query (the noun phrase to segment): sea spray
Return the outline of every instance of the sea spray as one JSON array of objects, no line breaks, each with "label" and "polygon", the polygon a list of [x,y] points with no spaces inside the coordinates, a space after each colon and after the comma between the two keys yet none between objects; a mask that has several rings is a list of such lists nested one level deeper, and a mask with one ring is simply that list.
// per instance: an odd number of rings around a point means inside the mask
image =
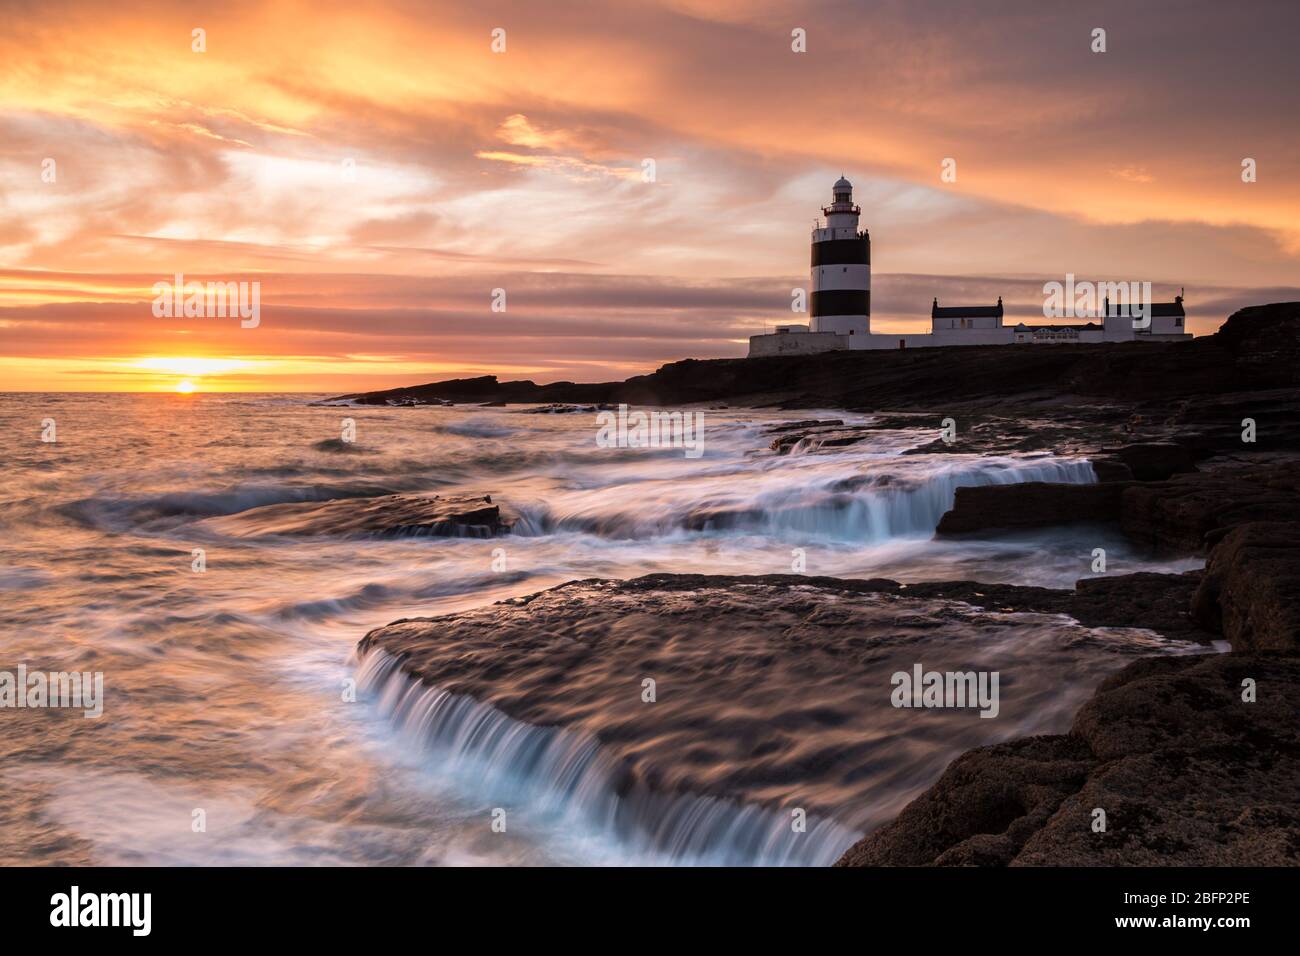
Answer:
[{"label": "sea spray", "polygon": [[[548,502],[517,506],[521,516],[514,533],[532,535],[569,531],[622,540],[677,536],[693,532],[771,535],[780,538],[812,536],[830,541],[874,545],[901,538],[930,537],[944,513],[952,508],[957,487],[1042,481],[1083,484],[1097,481],[1091,465],[1087,460],[994,458],[979,460],[947,457],[923,463],[933,468],[924,474],[909,460],[910,471],[894,458],[869,463],[870,471],[846,475],[843,471],[808,468],[805,482],[797,472],[786,480],[763,482],[774,473],[762,473],[739,485],[731,476],[701,477],[686,486],[656,486],[650,494],[644,482],[620,488],[554,494]],[[784,466],[797,464],[785,456],[778,462]]]}]

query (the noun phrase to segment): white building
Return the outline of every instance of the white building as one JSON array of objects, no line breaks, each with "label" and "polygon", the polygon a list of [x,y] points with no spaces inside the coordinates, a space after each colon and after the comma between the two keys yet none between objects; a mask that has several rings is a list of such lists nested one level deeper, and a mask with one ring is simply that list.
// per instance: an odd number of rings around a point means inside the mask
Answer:
[{"label": "white building", "polygon": [[810,324],[777,325],[774,333],[750,336],[749,355],[807,354],[842,349],[896,349],[962,345],[993,345],[1188,340],[1182,294],[1171,303],[1152,303],[1150,317],[1140,318],[1133,307],[1106,302],[1100,314],[1084,324],[1005,325],[1001,296],[995,306],[942,306],[934,299],[929,333],[872,333],[870,322],[870,238],[866,229],[859,230],[860,208],[852,202],[852,185],[842,176],[833,186],[833,203],[821,209],[826,221],[812,230]]}]

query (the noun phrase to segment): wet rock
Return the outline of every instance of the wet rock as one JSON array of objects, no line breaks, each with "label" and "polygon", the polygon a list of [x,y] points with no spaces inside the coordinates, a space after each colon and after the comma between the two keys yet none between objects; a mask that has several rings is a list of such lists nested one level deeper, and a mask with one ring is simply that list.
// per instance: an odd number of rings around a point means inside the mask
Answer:
[{"label": "wet rock", "polygon": [[332,438],[316,442],[312,447],[319,451],[340,454],[350,454],[367,453],[367,450],[359,446],[354,442],[346,442],[339,438]]},{"label": "wet rock", "polygon": [[524,414],[562,414],[593,413],[610,407],[605,405],[577,405],[558,403],[551,403],[533,408],[523,409]]},{"label": "wet rock", "polygon": [[394,407],[435,406],[445,407],[452,406],[456,403],[447,400],[431,397],[409,396],[387,398],[383,404]]},{"label": "wet rock", "polygon": [[685,517],[682,526],[687,531],[710,531],[715,532],[735,529],[747,525],[754,527],[760,526],[765,514],[761,509],[747,508],[700,507],[693,510]]},{"label": "wet rock", "polygon": [[836,866],[916,866],[940,864],[1008,865],[1030,835],[1042,828],[1065,800],[1082,786],[1096,761],[1084,743],[1062,736],[1029,738],[967,752],[954,761],[935,785],[905,808],[898,819],[864,838],[845,853]]},{"label": "wet rock", "polygon": [[[937,668],[948,654],[968,668],[992,645],[999,666],[1017,671],[1016,700],[1003,696],[1006,720],[1039,722],[1069,694],[1088,691],[1060,686],[1059,672],[1030,666],[1030,659],[1051,647],[1056,667],[1100,675],[1111,671],[1118,654],[1145,654],[1151,645],[1104,640],[1068,620],[1073,591],[958,582],[903,586],[889,579],[847,580],[796,575],[732,576],[653,574],[627,581],[586,580],[442,617],[397,621],[367,634],[357,648],[363,658],[377,650],[393,656],[411,679],[493,706],[509,717],[533,726],[562,728],[594,738],[619,767],[623,787],[645,786],[658,792],[703,794],[768,807],[798,806],[857,828],[885,822],[963,748],[988,739],[995,721],[969,719],[966,713],[933,714],[920,738],[929,741],[924,759],[900,752],[898,743],[914,726],[914,716],[890,704],[890,674],[921,659]],[[656,681],[656,701],[642,699],[645,677]],[[1063,728],[1074,706],[1066,706],[1058,717]]]},{"label": "wet rock", "polygon": [[825,448],[843,447],[859,443],[872,437],[873,432],[867,427],[840,428],[836,427],[822,427],[814,429],[803,429],[780,435],[771,442],[769,447],[780,454],[789,454],[798,446],[810,451]]},{"label": "wet rock", "polygon": [[1128,484],[1120,482],[1081,484],[1042,482],[1024,482],[1014,484],[965,487],[957,487],[953,508],[943,515],[936,530],[939,535],[955,535],[997,529],[1009,529],[1046,526],[1079,522],[1110,522],[1119,520],[1121,497]]},{"label": "wet rock", "polygon": [[1189,449],[1179,444],[1166,442],[1129,445],[1109,452],[1126,465],[1137,480],[1144,481],[1166,480],[1175,474],[1196,471],[1193,453]]},{"label": "wet rock", "polygon": [[1089,627],[1143,627],[1173,639],[1208,643],[1218,638],[1218,631],[1207,629],[1190,612],[1191,601],[1201,583],[1202,571],[1179,574],[1148,573],[1111,574],[1077,580],[1072,590],[964,581],[899,585],[898,593],[929,599],[958,600],[995,611],[1029,611],[1064,614]]},{"label": "wet rock", "polygon": [[830,420],[805,420],[782,423],[770,426],[764,430],[768,434],[773,434],[790,431],[804,431],[815,428],[843,426],[844,422],[840,419],[832,419]]},{"label": "wet rock", "polygon": [[1167,482],[1141,483],[1125,487],[1121,501],[1120,520],[1122,530],[1131,539],[1154,548],[1190,552],[1202,551],[1212,546],[1234,526],[1255,521],[1300,521],[1300,472],[1293,461],[1272,464],[1239,466],[1227,464],[1199,473],[1176,476]]},{"label": "wet rock", "polygon": [[1267,464],[1209,463],[1210,468],[1158,482],[1109,481],[1086,485],[1037,482],[957,488],[953,508],[941,518],[936,532],[947,536],[1004,528],[1040,527],[1078,522],[1119,522],[1120,529],[1135,542],[1158,551],[1173,553],[1202,553],[1215,545],[1232,527],[1254,521],[1300,521],[1300,468],[1293,460]]},{"label": "wet rock", "polygon": [[[1271,389],[1255,388],[1226,394],[1192,396],[1181,403],[1176,414],[1168,421],[1169,437],[1199,457],[1224,454],[1233,455],[1250,450],[1272,454],[1300,449],[1300,391],[1295,388]],[[1253,423],[1255,443],[1243,442],[1248,423]]]},{"label": "wet rock", "polygon": [[1117,482],[1134,480],[1133,471],[1119,458],[1102,456],[1091,459],[1091,463],[1098,482]]},{"label": "wet rock", "polygon": [[1192,613],[1192,601],[1201,584],[1203,572],[1191,571],[1178,575],[1142,572],[1122,575],[1107,574],[1078,580],[1068,610],[1069,614],[1084,623],[1096,626],[1124,626],[1150,628],[1168,637],[1204,643],[1216,639],[1220,632],[1216,628],[1208,627]]},{"label": "wet rock", "polygon": [[1194,616],[1207,629],[1221,631],[1235,649],[1294,650],[1300,647],[1300,522],[1252,522],[1232,528],[1213,549],[1192,606]]},{"label": "wet rock", "polygon": [[[866,836],[840,859],[840,866],[943,865],[1172,865],[1295,866],[1300,860],[1300,656],[1232,653],[1223,655],[1144,658],[1107,679],[1076,715],[1070,734],[1028,738],[970,751],[953,762],[936,784],[906,807],[895,821]],[[1242,681],[1254,680],[1259,698],[1252,704],[1242,700]],[[1093,830],[1094,809],[1106,811],[1106,831]]]},{"label": "wet rock", "polygon": [[485,538],[507,533],[513,523],[488,496],[437,496],[391,495],[382,497],[336,499],[320,502],[292,502],[254,508],[232,515],[209,519],[204,523],[221,533],[241,537],[268,535],[326,535],[339,536],[378,535],[383,536],[420,535]]}]

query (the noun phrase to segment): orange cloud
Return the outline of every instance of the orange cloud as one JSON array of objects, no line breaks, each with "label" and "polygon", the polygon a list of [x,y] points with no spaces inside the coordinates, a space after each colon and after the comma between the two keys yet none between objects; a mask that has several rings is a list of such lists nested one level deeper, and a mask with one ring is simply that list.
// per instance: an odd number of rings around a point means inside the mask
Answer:
[{"label": "orange cloud", "polygon": [[[1266,6],[1244,19],[1207,1],[1151,10],[1108,0],[1087,15],[1018,3],[966,12],[930,0],[873,6],[745,0],[666,0],[612,4],[599,18],[583,3],[422,4],[283,1],[204,6],[159,2],[112,7],[72,0],[20,7],[0,41],[0,240],[0,257],[16,271],[0,276],[0,340],[27,365],[26,386],[100,359],[116,363],[173,357],[249,361],[228,378],[274,388],[325,373],[383,379],[424,362],[464,369],[501,364],[547,376],[598,376],[687,355],[738,354],[769,313],[747,291],[760,282],[777,291],[801,280],[809,224],[835,175],[848,171],[875,239],[877,274],[951,277],[1098,275],[1148,279],[1174,287],[1288,289],[1300,284],[1300,160],[1291,102],[1300,69],[1288,43],[1300,21],[1295,5]],[[269,303],[286,319],[253,348],[212,328],[164,327],[131,318],[123,342],[118,308],[140,302],[152,281],[175,272],[224,278],[266,277]],[[575,297],[505,320],[481,310],[486,290],[504,285],[535,295],[558,273],[557,294]],[[880,312],[881,322],[913,322],[937,288],[899,284],[917,295]],[[701,317],[669,293],[704,286],[720,295]],[[606,289],[603,336],[592,330],[587,284]],[[1109,52],[1093,55],[1087,40],[1095,17],[1109,24]],[[791,51],[792,28],[807,30],[807,53]],[[507,30],[506,53],[492,52],[491,30]],[[1242,182],[1243,159],[1257,160],[1258,181]],[[956,182],[938,178],[945,158],[956,160]],[[509,341],[464,331],[511,328]],[[49,333],[77,328],[75,349]],[[192,50],[194,28],[206,30],[206,51]],[[608,296],[607,281],[623,282],[631,295]],[[125,381],[116,365],[93,381]]]}]

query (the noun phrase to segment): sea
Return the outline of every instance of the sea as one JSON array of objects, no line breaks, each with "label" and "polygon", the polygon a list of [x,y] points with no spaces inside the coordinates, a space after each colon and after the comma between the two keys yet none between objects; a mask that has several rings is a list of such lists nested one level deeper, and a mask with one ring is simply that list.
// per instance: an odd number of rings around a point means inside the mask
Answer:
[{"label": "sea", "polygon": [[[358,660],[356,644],[368,631],[399,619],[454,614],[582,578],[624,579],[657,572],[731,575],[802,574],[904,581],[971,580],[1067,588],[1092,573],[1095,548],[1106,550],[1109,572],[1189,570],[1202,562],[1138,553],[1113,530],[1088,526],[950,540],[935,540],[934,528],[962,484],[1096,480],[1086,459],[1040,454],[989,456],[906,452],[935,441],[932,429],[890,429],[843,448],[803,443],[784,455],[770,449],[773,426],[802,419],[870,420],[840,411],[704,409],[703,455],[689,458],[681,448],[602,447],[596,412],[540,413],[534,406],[342,406],[301,394],[0,394],[0,671],[102,673],[102,716],[56,707],[0,707],[0,859],[17,864],[168,865],[559,865],[826,864],[927,786],[964,749],[1030,733],[1061,733],[1100,679],[1139,654],[1200,651],[1136,629],[1085,629],[1069,622],[1033,620],[1006,649],[1036,703],[1009,721],[968,719],[957,733],[910,734],[904,725],[880,726],[877,746],[894,771],[872,784],[872,805],[839,807],[815,848],[774,857],[750,832],[770,809],[701,796],[715,821],[707,839],[636,840],[609,820],[618,792],[580,795],[518,740],[553,741],[556,729],[519,726],[474,701],[417,705],[375,660]],[[259,506],[394,494],[489,495],[515,518],[513,532],[503,538],[258,534]],[[935,632],[933,662],[942,663],[942,649],[988,638],[959,622]],[[493,810],[516,806],[516,826],[493,828]],[[496,727],[494,746],[465,729],[467,720]],[[701,805],[659,805],[655,811],[698,817]],[[574,745],[600,750],[599,736]],[[892,639],[884,625],[868,641]]]}]

